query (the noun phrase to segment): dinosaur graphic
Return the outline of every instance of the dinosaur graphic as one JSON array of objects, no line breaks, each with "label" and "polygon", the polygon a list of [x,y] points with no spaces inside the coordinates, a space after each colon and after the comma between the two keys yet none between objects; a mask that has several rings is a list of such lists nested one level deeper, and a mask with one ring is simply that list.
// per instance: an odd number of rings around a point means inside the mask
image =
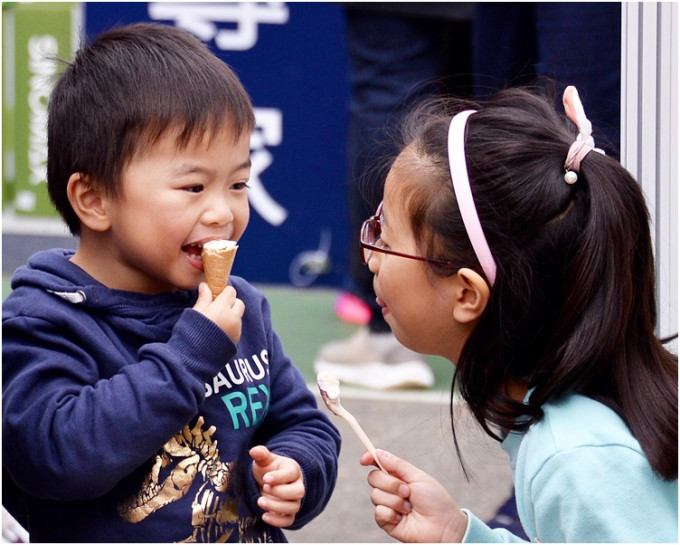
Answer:
[{"label": "dinosaur graphic", "polygon": [[156,455],[150,471],[145,477],[139,492],[119,506],[119,513],[123,519],[131,523],[141,522],[158,510],[178,500],[187,494],[197,480],[201,483],[192,502],[192,519],[193,533],[182,542],[226,542],[236,530],[239,542],[271,541],[267,532],[262,533],[263,526],[256,517],[239,518],[239,491],[229,489],[230,479],[238,469],[234,462],[226,463],[221,461],[217,443],[212,437],[216,430],[215,425],[203,430],[205,423],[202,415],[191,428],[187,425],[164,445],[162,451]]}]

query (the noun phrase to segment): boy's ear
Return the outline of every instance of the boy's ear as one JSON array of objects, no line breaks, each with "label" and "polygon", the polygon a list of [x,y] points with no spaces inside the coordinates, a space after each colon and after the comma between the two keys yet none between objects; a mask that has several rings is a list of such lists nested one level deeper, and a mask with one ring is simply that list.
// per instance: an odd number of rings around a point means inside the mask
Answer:
[{"label": "boy's ear", "polygon": [[82,173],[78,172],[72,174],[68,180],[67,191],[67,195],[70,203],[83,225],[94,231],[106,231],[110,226],[110,222],[108,217],[104,199],[91,183],[89,177]]},{"label": "boy's ear", "polygon": [[476,272],[468,268],[461,268],[456,275],[457,283],[455,295],[456,299],[453,314],[455,319],[460,323],[469,323],[478,319],[486,307],[490,297],[490,290],[488,285],[484,279]]}]

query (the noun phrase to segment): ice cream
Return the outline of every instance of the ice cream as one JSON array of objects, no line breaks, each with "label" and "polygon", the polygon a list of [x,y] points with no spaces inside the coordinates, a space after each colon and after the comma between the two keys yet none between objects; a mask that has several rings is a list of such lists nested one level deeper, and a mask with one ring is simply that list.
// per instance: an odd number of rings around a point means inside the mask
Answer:
[{"label": "ice cream", "polygon": [[220,294],[226,286],[232,267],[238,246],[236,242],[229,240],[214,240],[204,243],[201,254],[206,281],[213,295],[213,298]]},{"label": "ice cream", "polygon": [[328,373],[322,372],[317,375],[317,384],[322,398],[329,410],[336,415],[344,419],[350,426],[357,436],[373,457],[380,469],[386,472],[378,458],[375,447],[354,416],[341,405],[340,398],[340,381],[335,375]]},{"label": "ice cream", "polygon": [[340,416],[339,402],[340,394],[340,383],[336,376],[329,373],[322,372],[317,375],[317,384],[322,398],[329,409],[336,415]]}]

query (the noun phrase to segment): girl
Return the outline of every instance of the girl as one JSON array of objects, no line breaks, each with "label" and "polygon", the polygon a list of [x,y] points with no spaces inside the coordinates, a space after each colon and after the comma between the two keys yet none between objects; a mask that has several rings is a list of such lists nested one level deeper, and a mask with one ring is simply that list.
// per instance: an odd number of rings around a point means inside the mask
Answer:
[{"label": "girl", "polygon": [[[567,114],[577,127],[556,113],[551,100],[525,89],[504,90],[479,109],[460,112],[460,105],[442,102],[421,107],[407,123],[405,145],[388,174],[379,213],[365,222],[361,235],[362,253],[374,277],[377,300],[398,340],[414,351],[444,356],[456,364],[454,379],[480,425],[507,450],[514,470],[518,513],[529,538],[542,541],[677,541],[678,515],[677,476],[677,360],[655,336],[655,277],[647,211],[640,187],[622,166],[593,147],[590,125],[573,86],[563,96]],[[376,521],[390,536],[403,541],[484,542],[520,540],[503,529],[493,530],[457,504],[433,478],[388,452],[379,451],[380,460],[389,473],[375,470],[369,474]],[[365,452],[360,463],[370,465],[373,458]]]}]

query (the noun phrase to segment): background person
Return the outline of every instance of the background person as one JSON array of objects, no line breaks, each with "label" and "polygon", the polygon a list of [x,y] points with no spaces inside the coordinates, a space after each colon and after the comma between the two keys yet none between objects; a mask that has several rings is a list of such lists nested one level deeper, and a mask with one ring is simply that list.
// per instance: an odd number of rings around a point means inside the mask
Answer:
[{"label": "background person", "polygon": [[394,154],[394,132],[405,112],[423,98],[446,92],[466,94],[471,92],[471,54],[470,50],[472,3],[362,2],[344,4],[350,90],[347,148],[347,202],[351,242],[348,252],[351,279],[350,294],[342,294],[336,305],[338,315],[351,321],[359,313],[358,321],[368,320],[356,333],[346,339],[332,341],[321,347],[314,362],[314,370],[334,373],[342,382],[375,389],[412,388],[428,388],[434,384],[434,376],[423,356],[402,346],[393,336],[375,300],[371,276],[363,265],[355,240],[363,221],[375,208],[380,199],[385,172],[377,164],[378,158]]}]

